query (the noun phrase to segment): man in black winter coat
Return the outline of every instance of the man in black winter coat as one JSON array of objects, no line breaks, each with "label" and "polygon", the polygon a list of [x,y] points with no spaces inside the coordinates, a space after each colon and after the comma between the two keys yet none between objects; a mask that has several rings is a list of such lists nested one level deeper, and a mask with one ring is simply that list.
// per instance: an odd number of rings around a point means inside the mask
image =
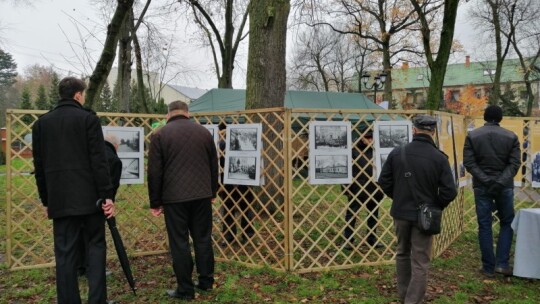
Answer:
[{"label": "man in black winter coat", "polygon": [[[485,125],[472,131],[467,135],[464,146],[464,165],[473,177],[473,184],[478,225],[478,236],[482,258],[482,274],[487,277],[493,277],[495,272],[512,276],[513,270],[509,263],[509,258],[513,235],[511,224],[514,218],[513,192],[514,184],[513,178],[517,173],[521,164],[521,158],[520,145],[516,134],[499,126],[503,116],[502,109],[494,104],[486,108],[484,114]],[[493,250],[492,212],[496,208],[499,220],[500,228],[496,251]]]},{"label": "man in black winter coat", "polygon": [[343,234],[345,241],[344,249],[352,250],[354,241],[355,225],[361,205],[365,205],[368,213],[367,225],[368,229],[367,234],[367,242],[369,246],[381,247],[381,245],[377,242],[376,229],[378,218],[379,203],[385,196],[373,179],[373,145],[372,147],[373,133],[369,129],[360,140],[357,148],[352,150],[353,161],[356,161],[353,165],[353,183],[344,186],[345,194],[348,198],[349,204],[345,217],[346,227]]},{"label": "man in black winter coat", "polygon": [[[436,147],[432,138],[436,127],[436,121],[432,116],[422,115],[414,118],[413,141],[404,146],[393,149],[383,167],[378,182],[385,194],[393,200],[391,210],[398,241],[396,256],[397,288],[400,299],[404,304],[422,303],[426,290],[432,243],[432,235],[423,234],[417,227],[418,207],[421,202],[432,203],[444,208],[456,197],[457,193],[451,169],[446,155]],[[404,163],[401,157],[401,150],[405,147],[409,170],[413,173],[410,182],[405,177]],[[413,184],[411,189],[409,182]],[[416,201],[415,197],[421,201]]]},{"label": "man in black winter coat", "polygon": [[[82,80],[72,77],[66,77],[59,82],[59,94],[61,99],[53,110],[42,116],[35,123],[32,130],[33,140],[32,144],[36,181],[41,202],[45,207],[49,218],[53,220],[54,246],[56,269],[57,303],[81,303],[76,267],[83,253],[78,245],[80,240],[87,237],[89,254],[88,269],[88,303],[106,303],[107,295],[105,273],[106,247],[105,238],[105,214],[108,218],[114,215],[113,191],[110,180],[103,135],[99,120],[95,113],[82,107],[85,102],[84,93],[86,85]],[[106,199],[100,210],[96,206],[97,199]]]},{"label": "man in black winter coat", "polygon": [[[148,157],[148,187],[151,212],[154,216],[165,215],[165,221],[173,263],[173,268],[177,281],[176,289],[167,291],[168,297],[190,300],[194,299],[195,294],[194,287],[204,290],[209,290],[213,288],[214,278],[214,259],[211,234],[212,230],[212,208],[211,203],[215,201],[218,185],[218,164],[216,147],[212,136],[207,129],[199,124],[189,120],[188,105],[181,101],[173,101],[168,106],[169,118],[166,125],[159,129],[152,137]],[[192,239],[195,253],[195,260],[198,273],[198,285],[194,285],[192,278],[193,266],[193,260],[190,248],[189,235]]]}]

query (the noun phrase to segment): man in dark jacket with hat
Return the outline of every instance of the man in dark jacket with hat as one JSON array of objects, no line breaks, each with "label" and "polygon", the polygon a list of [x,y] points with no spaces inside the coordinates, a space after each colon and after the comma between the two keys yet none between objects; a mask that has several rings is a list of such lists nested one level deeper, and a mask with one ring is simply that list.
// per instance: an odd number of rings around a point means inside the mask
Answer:
[{"label": "man in dark jacket with hat", "polygon": [[[432,243],[432,236],[421,232],[417,226],[418,216],[418,207],[421,202],[436,204],[443,209],[456,197],[457,193],[450,166],[446,155],[436,147],[432,138],[436,128],[436,121],[432,116],[422,115],[416,117],[413,121],[413,141],[403,146],[393,149],[383,167],[378,181],[384,193],[392,199],[391,214],[393,218],[398,241],[396,256],[397,288],[400,299],[404,304],[422,303],[426,290]],[[405,154],[412,177],[409,181],[405,178],[405,166],[400,152],[405,147]],[[409,183],[413,183],[412,189]],[[421,201],[416,201],[415,197]]]},{"label": "man in dark jacket with hat", "polygon": [[345,241],[344,249],[352,250],[354,242],[355,226],[359,211],[361,206],[365,205],[368,213],[367,220],[367,242],[369,246],[379,247],[383,245],[378,243],[376,233],[376,228],[378,220],[378,210],[380,201],[384,198],[384,194],[373,179],[373,148],[372,144],[373,138],[373,132],[368,129],[360,140],[359,138],[357,147],[353,148],[352,155],[354,163],[352,171],[353,175],[353,183],[344,186],[345,194],[348,198],[349,204],[345,217],[346,227],[343,234]]},{"label": "man in dark jacket with hat", "polygon": [[[485,109],[484,118],[486,122],[483,126],[468,133],[464,146],[464,165],[473,177],[473,184],[478,225],[478,235],[482,259],[482,274],[487,277],[493,277],[495,272],[512,276],[513,270],[509,263],[509,257],[513,234],[511,226],[514,217],[513,194],[513,179],[521,165],[520,145],[516,134],[499,126],[503,116],[501,108],[492,104]],[[493,251],[492,212],[496,208],[499,220],[500,228],[496,251]]]},{"label": "man in dark jacket with hat", "polygon": [[[151,211],[154,216],[158,216],[164,211],[165,221],[173,263],[173,268],[177,281],[177,289],[167,291],[168,297],[190,300],[194,299],[194,287],[204,290],[212,289],[214,281],[214,259],[211,234],[212,230],[212,209],[211,202],[215,200],[218,187],[218,163],[216,147],[212,136],[205,127],[189,120],[188,105],[181,101],[173,101],[168,106],[169,118],[165,126],[161,128],[152,136],[148,158],[148,187]],[[196,266],[198,273],[198,285],[194,285],[192,280],[193,264],[189,242],[189,235],[193,239]]]},{"label": "man in dark jacket with hat", "polygon": [[[106,247],[105,238],[105,214],[108,218],[114,215],[113,192],[110,180],[103,136],[99,120],[95,113],[82,107],[85,102],[84,93],[86,85],[82,80],[72,77],[66,77],[59,82],[59,94],[61,99],[53,110],[42,116],[34,123],[32,130],[33,140],[32,144],[36,181],[40,198],[47,211],[48,217],[53,220],[54,246],[56,269],[57,303],[81,303],[77,274],[77,265],[84,253],[78,245],[80,240],[87,237],[89,254],[87,275],[89,288],[88,303],[105,303],[107,296],[105,273]],[[105,203],[100,210],[96,206],[97,199],[105,199]]]}]

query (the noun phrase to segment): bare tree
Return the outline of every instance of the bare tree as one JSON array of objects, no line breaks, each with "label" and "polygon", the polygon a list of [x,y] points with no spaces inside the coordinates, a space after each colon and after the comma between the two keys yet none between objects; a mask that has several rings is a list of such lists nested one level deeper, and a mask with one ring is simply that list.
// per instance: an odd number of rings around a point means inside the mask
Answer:
[{"label": "bare tree", "polygon": [[[208,0],[204,1],[192,0],[177,0],[182,4],[187,5],[191,8],[195,22],[199,27],[206,40],[207,46],[211,48],[215,72],[218,80],[218,88],[233,88],[232,79],[236,55],[240,44],[246,37],[245,27],[248,15],[248,0],[226,0],[222,1]],[[235,33],[235,26],[237,29]]]},{"label": "bare tree", "polygon": [[[417,19],[413,7],[409,3],[399,0],[358,1],[354,0],[339,0],[325,1],[317,0],[303,1],[298,0],[295,4],[303,9],[299,9],[300,19],[309,26],[328,26],[338,33],[356,36],[358,40],[367,40],[372,43],[375,51],[380,52],[382,59],[381,66],[383,71],[387,74],[384,92],[384,99],[392,102],[392,66],[399,60],[402,53],[409,53],[420,54],[417,44],[417,38],[410,32],[416,27]],[[421,3],[422,7],[436,0],[428,0]]]},{"label": "bare tree", "polygon": [[[524,79],[527,95],[527,99],[525,103],[525,116],[531,116],[535,98],[532,81],[539,79],[539,75],[535,68],[537,66],[540,55],[540,23],[538,16],[540,13],[540,2],[533,0],[521,0],[504,7],[501,14],[507,20],[509,20],[509,27],[507,31],[503,31],[503,35],[510,40],[514,51],[518,57],[523,73],[523,81]],[[512,101],[503,101],[507,103]]]},{"label": "bare tree", "polygon": [[[427,108],[435,110],[438,110],[442,103],[443,99],[443,94],[442,90],[444,83],[444,79],[449,58],[452,50],[455,24],[459,2],[461,0],[452,0],[436,1],[420,3],[416,0],[410,0],[420,21],[420,29],[425,55],[430,71],[430,83],[427,98]],[[439,39],[435,39],[438,43],[435,47],[431,45],[434,43],[434,33],[437,29],[432,28],[433,20],[437,20],[438,11],[442,8],[442,13],[443,17],[442,22],[442,28]]]},{"label": "bare tree", "polygon": [[292,87],[305,90],[328,91],[338,91],[343,92],[357,90],[359,84],[354,81],[360,79],[359,75],[363,73],[367,62],[369,50],[367,47],[360,47],[355,36],[337,35],[330,28],[309,28],[300,34],[296,44],[292,61],[289,68],[289,78]]},{"label": "bare tree", "polygon": [[90,78],[89,86],[87,90],[86,99],[87,106],[92,107],[95,100],[99,99],[100,94],[104,84],[107,80],[107,76],[110,71],[116,55],[116,50],[117,48],[120,29],[126,17],[131,11],[134,0],[118,0],[116,10],[108,27],[107,36],[102,53]]}]

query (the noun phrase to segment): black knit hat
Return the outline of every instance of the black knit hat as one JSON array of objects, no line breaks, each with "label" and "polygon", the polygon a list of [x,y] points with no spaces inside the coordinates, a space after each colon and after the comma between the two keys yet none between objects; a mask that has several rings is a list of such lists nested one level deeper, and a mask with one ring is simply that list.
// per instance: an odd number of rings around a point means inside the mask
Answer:
[{"label": "black knit hat", "polygon": [[502,120],[503,116],[503,113],[502,108],[496,105],[490,105],[485,109],[484,116],[484,120],[487,122],[493,122],[498,123]]}]

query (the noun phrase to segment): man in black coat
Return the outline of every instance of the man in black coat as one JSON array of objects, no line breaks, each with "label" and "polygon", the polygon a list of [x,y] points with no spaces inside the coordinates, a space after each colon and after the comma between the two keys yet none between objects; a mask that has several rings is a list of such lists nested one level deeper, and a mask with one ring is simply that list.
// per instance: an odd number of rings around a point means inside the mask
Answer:
[{"label": "man in black coat", "polygon": [[372,147],[373,134],[371,130],[368,130],[359,141],[357,148],[353,148],[352,155],[355,162],[353,165],[353,181],[351,184],[344,186],[345,194],[348,198],[349,204],[345,217],[346,227],[343,234],[345,241],[344,249],[351,250],[353,249],[356,219],[361,206],[365,204],[368,214],[367,224],[368,228],[367,239],[368,246],[380,247],[381,245],[377,242],[376,229],[378,218],[378,209],[380,201],[384,198],[384,194],[373,179],[373,167],[372,163],[373,157],[373,145]]},{"label": "man in black coat", "polygon": [[[66,77],[59,82],[59,94],[61,98],[56,107],[36,121],[32,130],[33,140],[32,144],[36,181],[41,202],[45,207],[49,218],[53,220],[54,248],[56,264],[57,303],[81,303],[77,274],[77,265],[83,255],[78,244],[81,239],[88,238],[88,250],[89,254],[88,269],[88,303],[106,303],[107,295],[105,273],[106,247],[105,238],[105,214],[108,218],[114,215],[113,190],[111,186],[102,130],[97,116],[93,112],[82,108],[85,102],[84,93],[86,85],[82,80],[72,77]],[[102,210],[96,207],[97,199],[105,199],[106,203],[102,205]]]},{"label": "man in black coat", "polygon": [[[190,300],[194,299],[194,287],[204,290],[212,289],[214,281],[214,259],[211,234],[212,230],[212,208],[211,204],[215,199],[218,187],[218,164],[216,147],[212,136],[205,127],[189,120],[188,105],[181,101],[173,101],[168,106],[169,118],[166,125],[161,128],[152,136],[148,158],[148,187],[151,211],[154,216],[159,216],[163,212],[165,216],[165,221],[173,263],[173,268],[177,281],[177,289],[167,291],[168,297]],[[189,242],[189,235],[192,238],[195,252],[195,258],[198,274],[198,285],[194,285],[192,280],[193,264]]]},{"label": "man in black coat", "polygon": [[[396,256],[397,288],[400,299],[404,304],[422,303],[426,290],[432,243],[432,235],[428,235],[420,231],[417,226],[418,216],[418,206],[422,202],[435,204],[444,209],[456,197],[457,192],[447,156],[436,147],[432,138],[435,132],[436,121],[432,116],[421,115],[414,118],[413,137],[412,142],[392,150],[383,166],[378,182],[385,194],[392,199],[391,214],[394,219],[394,224],[398,241]],[[404,147],[409,169],[412,173],[409,182],[405,176],[406,169],[400,152]],[[421,202],[414,200],[418,198]]]},{"label": "man in black coat", "polygon": [[[464,165],[473,177],[473,184],[478,227],[478,236],[482,259],[482,274],[487,277],[493,277],[495,272],[507,275],[513,275],[513,270],[509,264],[510,252],[513,235],[511,224],[514,218],[514,177],[517,173],[521,164],[521,158],[520,145],[516,134],[499,126],[503,116],[502,108],[492,105],[486,108],[484,114],[485,125],[472,131],[467,135],[464,146]],[[499,220],[500,228],[496,251],[493,250],[492,212],[496,208]]]}]

